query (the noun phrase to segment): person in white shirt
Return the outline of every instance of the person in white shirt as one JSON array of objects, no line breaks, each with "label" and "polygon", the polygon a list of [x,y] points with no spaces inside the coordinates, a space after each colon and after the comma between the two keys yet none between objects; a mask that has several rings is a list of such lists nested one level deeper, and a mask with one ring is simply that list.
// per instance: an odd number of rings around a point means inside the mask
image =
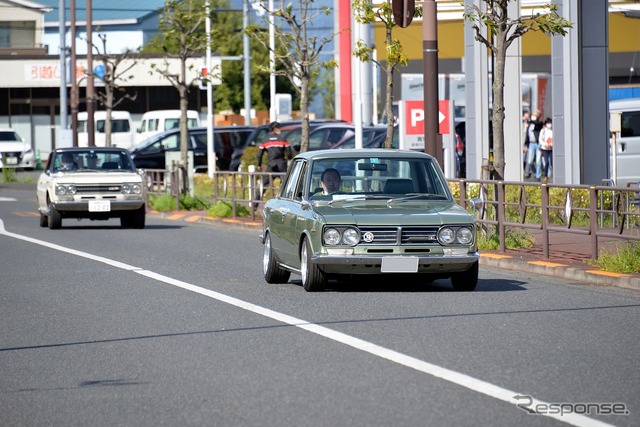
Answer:
[{"label": "person in white shirt", "polygon": [[553,140],[552,119],[548,118],[544,121],[544,125],[540,132],[539,139],[539,156],[541,167],[542,168],[537,170],[537,177],[539,180],[542,176],[542,182],[546,183],[551,176],[552,171],[553,145]]}]

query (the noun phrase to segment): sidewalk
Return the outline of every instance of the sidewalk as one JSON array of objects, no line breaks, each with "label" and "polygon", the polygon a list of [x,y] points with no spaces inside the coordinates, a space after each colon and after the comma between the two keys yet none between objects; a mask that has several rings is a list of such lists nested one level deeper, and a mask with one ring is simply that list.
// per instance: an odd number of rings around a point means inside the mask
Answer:
[{"label": "sidewalk", "polygon": [[[640,291],[640,274],[623,274],[607,272],[586,263],[590,258],[590,237],[586,235],[563,233],[555,233],[550,236],[550,248],[549,259],[544,259],[541,242],[534,244],[533,248],[525,249],[509,249],[504,253],[496,251],[481,251],[480,265],[564,278],[568,280],[583,282],[590,284],[606,286],[612,286]],[[148,213],[170,220],[193,222],[201,222],[231,227],[240,227],[246,229],[255,230],[256,234],[261,233],[262,222],[260,217],[253,221],[249,218],[208,218],[204,212],[190,211],[182,211],[167,213],[152,211]],[[600,239],[600,250],[611,248],[618,242],[624,244],[626,240],[607,239]],[[533,232],[534,238],[540,238],[540,235]]]}]

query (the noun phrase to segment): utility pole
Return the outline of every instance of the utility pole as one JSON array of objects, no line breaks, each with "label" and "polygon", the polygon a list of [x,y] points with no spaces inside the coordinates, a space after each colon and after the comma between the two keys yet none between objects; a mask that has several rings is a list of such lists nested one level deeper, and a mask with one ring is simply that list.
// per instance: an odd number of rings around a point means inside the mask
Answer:
[{"label": "utility pole", "polygon": [[65,30],[65,0],[59,0],[58,6],[59,8],[59,21],[60,43],[60,74],[61,78],[60,87],[60,127],[62,131],[60,134],[61,138],[67,128],[67,111],[68,107],[67,104],[66,59]]},{"label": "utility pole", "polygon": [[72,144],[74,147],[78,147],[78,135],[77,130],[78,124],[77,120],[79,99],[76,69],[76,0],[70,0],[70,12],[71,42],[71,59],[70,63],[71,73],[71,118]]},{"label": "utility pole", "polygon": [[435,0],[424,0],[423,5],[423,53],[424,75],[424,126],[425,152],[434,156],[443,168],[442,137],[439,133],[438,83],[438,51],[437,28],[437,6]]},{"label": "utility pole", "polygon": [[87,41],[87,103],[87,124],[88,146],[95,146],[95,130],[94,113],[95,111],[94,82],[92,50],[92,0],[86,0],[86,19]]}]

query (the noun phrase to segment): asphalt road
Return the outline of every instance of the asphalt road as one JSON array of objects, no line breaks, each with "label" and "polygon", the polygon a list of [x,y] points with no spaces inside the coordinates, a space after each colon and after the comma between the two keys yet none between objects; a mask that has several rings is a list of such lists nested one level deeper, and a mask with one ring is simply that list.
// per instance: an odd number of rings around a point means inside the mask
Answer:
[{"label": "asphalt road", "polygon": [[[543,276],[533,277],[504,270],[483,267],[475,293],[455,293],[445,279],[429,285],[379,278],[355,283],[336,283],[325,293],[306,293],[295,274],[289,284],[268,285],[261,276],[262,249],[255,231],[227,228],[214,224],[175,222],[149,216],[145,230],[122,230],[117,220],[102,222],[63,220],[61,231],[38,227],[34,184],[0,185],[0,426],[98,426],[102,425],[151,426],[258,426],[591,425],[602,423],[625,426],[640,426],[640,327],[640,293],[622,289],[599,287]],[[604,415],[597,412],[624,412],[620,415]],[[539,414],[530,414],[525,408],[535,408]]]}]

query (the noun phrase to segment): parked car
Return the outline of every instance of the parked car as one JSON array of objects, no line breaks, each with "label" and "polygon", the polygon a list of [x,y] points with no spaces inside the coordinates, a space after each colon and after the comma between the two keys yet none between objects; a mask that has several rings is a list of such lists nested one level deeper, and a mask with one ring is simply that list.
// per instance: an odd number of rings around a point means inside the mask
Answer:
[{"label": "parked car", "polygon": [[[179,128],[179,123],[182,111],[178,110],[159,110],[149,111],[143,114],[136,132],[135,140],[136,144],[145,140],[164,131]],[[200,120],[198,112],[194,110],[187,110],[187,128],[193,128],[200,127]]]},{"label": "parked car", "polygon": [[[625,186],[630,183],[640,185],[640,98],[632,98],[628,99],[615,100],[610,102],[610,112],[616,112],[621,114],[621,131],[619,137],[616,142],[616,159],[617,165],[616,176],[616,185],[621,186]],[[610,150],[610,170],[613,170],[613,150]]]},{"label": "parked car", "polygon": [[[474,216],[455,203],[438,162],[430,155],[414,151],[357,149],[353,150],[321,150],[302,153],[294,158],[277,196],[266,202],[263,211],[263,230],[260,238],[263,245],[263,274],[267,283],[283,283],[288,281],[292,272],[301,275],[303,288],[308,291],[323,291],[329,279],[357,275],[399,274],[416,277],[428,282],[437,278],[450,277],[454,290],[472,291],[477,285],[479,255],[477,249]],[[327,185],[321,182],[327,172],[340,175],[337,191],[329,194]]]},{"label": "parked car", "polygon": [[[328,149],[344,138],[355,134],[355,127],[351,124],[343,122],[337,122],[322,124],[310,130],[309,139],[308,151]],[[296,142],[292,142],[291,135],[284,135],[285,139],[291,143],[294,151],[299,153],[301,145],[301,141]]]},{"label": "parked car", "polygon": [[[137,168],[152,169],[165,169],[165,153],[169,151],[180,152],[180,129],[173,129],[152,137],[130,149],[131,156]],[[254,130],[253,127],[243,126],[215,126],[214,131],[214,150],[216,154],[216,166],[218,170],[229,170],[232,155],[236,147],[242,146]],[[194,159],[194,171],[206,172],[208,168],[207,157],[207,128],[190,128],[188,138],[189,150],[193,151]]]},{"label": "parked car", "polygon": [[[111,115],[111,145],[115,147],[119,147],[128,149],[134,145],[135,141],[135,136],[134,127],[131,118],[130,113],[126,111],[120,111],[114,110]],[[94,142],[95,146],[102,147],[106,146],[106,135],[105,131],[106,121],[106,111],[94,111]],[[84,147],[88,147],[88,135],[87,130],[88,112],[80,112],[78,115],[78,145]]]},{"label": "parked car", "polygon": [[[364,126],[362,130],[362,146],[367,147],[374,140],[381,135],[386,135],[386,125],[376,125],[374,126]],[[349,133],[339,141],[330,148],[334,149],[344,149],[355,148],[355,127],[353,134]]]},{"label": "parked car", "polygon": [[15,130],[8,128],[0,129],[0,170],[4,167],[11,168],[31,170],[35,167],[35,158],[33,150],[29,144],[21,138],[21,137]]},{"label": "parked car", "polygon": [[133,162],[126,149],[111,147],[90,147],[86,148],[60,148],[50,152],[46,168],[38,179],[36,196],[38,209],[40,213],[40,226],[55,229],[61,228],[63,218],[87,218],[91,220],[106,220],[110,218],[120,218],[122,227],[145,228],[145,201],[143,196],[142,177],[136,172]]}]

